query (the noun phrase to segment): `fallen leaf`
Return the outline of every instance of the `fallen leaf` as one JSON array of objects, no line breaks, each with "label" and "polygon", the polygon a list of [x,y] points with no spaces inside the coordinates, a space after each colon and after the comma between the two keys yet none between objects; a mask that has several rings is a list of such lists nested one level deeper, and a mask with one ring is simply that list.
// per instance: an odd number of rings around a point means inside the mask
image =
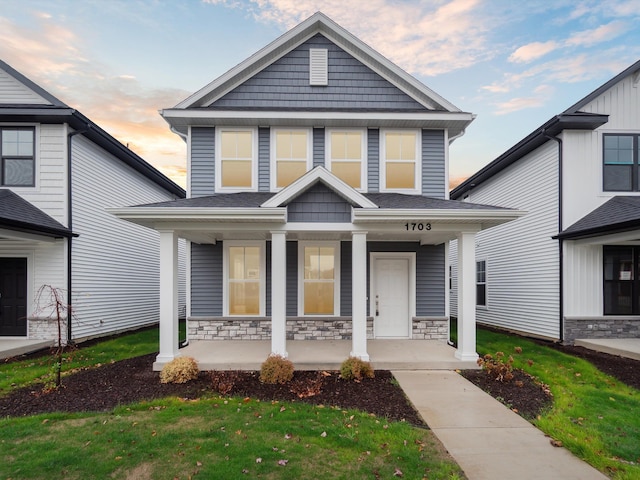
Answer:
[{"label": "fallen leaf", "polygon": [[286,410],[286,409],[283,405],[280,409],[280,412],[282,412]]},{"label": "fallen leaf", "polygon": [[401,470],[397,468],[396,467],[393,475],[397,477],[403,477],[403,474]]},{"label": "fallen leaf", "polygon": [[562,441],[551,439],[550,442],[552,446],[557,447],[562,447],[563,445]]},{"label": "fallen leaf", "polygon": [[285,434],[284,438],[287,440],[292,438],[292,435],[288,433],[286,434]]},{"label": "fallen leaf", "polygon": [[198,461],[197,460],[196,465],[197,467],[201,467],[203,465],[202,462]]},{"label": "fallen leaf", "polygon": [[326,431],[323,431],[320,436],[322,437],[326,437],[327,435]]},{"label": "fallen leaf", "polygon": [[288,460],[284,459],[280,459],[279,461],[278,459],[278,465],[282,466],[286,466],[288,464]]},{"label": "fallen leaf", "polygon": [[262,463],[262,459],[263,458],[259,457],[257,458],[256,458],[255,462],[258,463]]}]

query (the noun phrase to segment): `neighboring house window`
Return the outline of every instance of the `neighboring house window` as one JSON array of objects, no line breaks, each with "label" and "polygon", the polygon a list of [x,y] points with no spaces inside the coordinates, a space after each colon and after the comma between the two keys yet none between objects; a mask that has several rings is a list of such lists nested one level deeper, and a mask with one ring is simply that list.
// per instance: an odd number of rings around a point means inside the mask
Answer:
[{"label": "neighboring house window", "polygon": [[272,129],[272,190],[284,188],[303,175],[311,168],[311,135],[309,129]]},{"label": "neighboring house window", "polygon": [[1,170],[0,175],[1,185],[6,186],[35,186],[35,157],[34,138],[35,136],[33,128],[1,128]]},{"label": "neighboring house window", "polygon": [[381,169],[380,173],[381,179],[380,191],[399,191],[405,193],[420,193],[420,176],[421,172],[420,163],[420,136],[418,131],[381,131]]},{"label": "neighboring house window", "polygon": [[365,164],[366,136],[363,131],[357,130],[329,130],[327,133],[327,153],[328,169],[335,175],[343,181],[355,189],[360,190],[364,190],[366,185]]},{"label": "neighboring house window", "polygon": [[228,191],[247,191],[256,190],[257,184],[257,161],[256,157],[257,147],[257,135],[254,129],[234,129],[220,128],[217,140],[216,184],[217,190]]},{"label": "neighboring house window", "polygon": [[486,287],[486,260],[476,261],[476,306],[487,306]]},{"label": "neighboring house window", "polygon": [[638,298],[640,291],[640,281],[637,277],[640,248],[629,246],[603,246],[604,268],[604,315],[640,315],[640,302]]},{"label": "neighboring house window", "polygon": [[639,181],[638,183],[639,148],[638,135],[616,135],[604,134],[603,139],[603,191],[640,191]]},{"label": "neighboring house window", "polygon": [[224,243],[225,279],[225,315],[257,316],[264,315],[264,287],[265,283],[264,244],[260,242],[232,242],[228,241]]},{"label": "neighboring house window", "polygon": [[299,315],[339,315],[339,243],[331,242],[310,243],[300,242],[299,247],[300,276],[301,280],[299,303]]}]

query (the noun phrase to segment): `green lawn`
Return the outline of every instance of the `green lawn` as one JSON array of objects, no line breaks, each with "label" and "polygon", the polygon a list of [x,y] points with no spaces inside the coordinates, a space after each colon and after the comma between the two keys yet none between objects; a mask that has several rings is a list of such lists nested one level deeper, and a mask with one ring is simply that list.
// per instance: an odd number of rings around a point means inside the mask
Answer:
[{"label": "green lawn", "polygon": [[[508,355],[513,353],[515,368],[521,368],[549,386],[554,398],[553,408],[532,422],[551,437],[562,442],[565,447],[604,473],[616,479],[640,479],[640,399],[640,391],[629,387],[600,371],[587,361],[560,352],[552,348],[516,336],[478,329],[477,340],[479,354],[501,351]],[[514,354],[514,349],[517,345],[524,351],[518,355]]]}]

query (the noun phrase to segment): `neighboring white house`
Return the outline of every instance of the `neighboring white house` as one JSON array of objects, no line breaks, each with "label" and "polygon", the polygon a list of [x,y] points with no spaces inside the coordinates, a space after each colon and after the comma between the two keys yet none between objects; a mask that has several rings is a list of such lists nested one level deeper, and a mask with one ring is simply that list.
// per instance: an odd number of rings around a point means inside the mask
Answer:
[{"label": "neighboring white house", "polygon": [[72,305],[72,321],[65,326],[64,338],[76,341],[130,329],[158,322],[159,309],[158,233],[120,220],[107,213],[106,208],[184,198],[185,191],[163,175],[79,112],[68,106],[0,60],[0,337],[39,339],[57,339],[57,325],[51,321],[45,298],[39,300],[38,292],[45,284],[63,292],[63,301]]},{"label": "neighboring white house", "polygon": [[163,118],[186,140],[188,155],[188,199],[111,211],[119,217],[161,232],[161,311],[160,352],[154,369],[177,356],[178,324],[174,315],[177,238],[189,240],[188,336],[190,340],[270,339],[272,353],[287,355],[287,340],[351,339],[353,355],[368,360],[367,339],[448,339],[447,243],[457,237],[466,260],[467,289],[461,295],[464,310],[459,325],[458,359],[475,361],[474,254],[476,232],[520,217],[518,211],[448,200],[448,145],[463,133],[474,118],[442,98],[321,13],[317,13],[176,106],[162,111]]},{"label": "neighboring white house", "polygon": [[[477,320],[482,323],[571,343],[577,338],[640,337],[640,63],[639,61],[566,110],[548,121],[452,191],[450,198],[520,209],[529,213],[516,221],[478,234],[476,249],[477,275]],[[452,261],[453,289],[457,286],[455,257]],[[452,295],[452,315],[456,315],[455,295]]]}]

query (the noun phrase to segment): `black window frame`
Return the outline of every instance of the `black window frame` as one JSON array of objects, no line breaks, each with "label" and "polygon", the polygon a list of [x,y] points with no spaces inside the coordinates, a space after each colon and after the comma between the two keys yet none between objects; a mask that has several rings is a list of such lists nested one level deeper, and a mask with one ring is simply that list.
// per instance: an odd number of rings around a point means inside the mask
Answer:
[{"label": "black window frame", "polygon": [[[13,126],[2,126],[0,129],[0,187],[12,187],[16,188],[27,187],[35,187],[36,171],[36,134],[35,127]],[[5,131],[30,131],[32,134],[32,153],[30,156],[10,155],[5,155],[3,148],[3,136]],[[31,182],[28,184],[10,184],[5,181],[5,162],[8,160],[18,160],[25,161],[30,160],[32,164],[32,169]]]},{"label": "black window frame", "polygon": [[[602,258],[603,264],[603,273],[602,277],[603,287],[603,315],[640,315],[640,246],[612,245],[604,245]],[[631,264],[628,270],[620,268],[620,263],[619,258],[621,254],[630,252]],[[625,311],[621,308],[620,298],[623,290],[627,290],[629,299],[628,302],[629,310]],[[612,279],[607,278],[609,264],[611,268]],[[619,293],[615,300],[612,294],[615,288]],[[629,278],[622,278],[622,272],[628,273]],[[613,272],[617,272],[617,278],[613,278]],[[618,262],[611,260],[613,258],[617,258]]]},{"label": "black window frame", "polygon": [[[476,307],[487,307],[487,263],[486,259],[476,260]],[[481,270],[480,265],[483,265]]]},{"label": "black window frame", "polygon": [[[608,133],[603,134],[602,151],[602,186],[603,192],[640,192],[640,181],[639,177],[640,173],[640,157],[639,153],[640,145],[640,134],[624,133]],[[606,164],[606,139],[612,137],[630,137],[632,140],[632,164]],[[628,165],[631,169],[631,189],[627,190],[613,189],[606,189],[606,179],[607,165],[614,166]]]}]

